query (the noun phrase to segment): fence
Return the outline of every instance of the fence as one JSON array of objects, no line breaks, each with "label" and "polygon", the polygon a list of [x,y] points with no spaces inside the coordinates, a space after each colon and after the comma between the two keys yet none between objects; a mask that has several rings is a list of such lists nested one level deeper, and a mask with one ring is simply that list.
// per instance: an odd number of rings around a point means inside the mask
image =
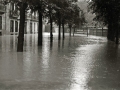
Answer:
[{"label": "fence", "polygon": [[90,35],[103,36],[107,36],[107,29],[98,28],[100,29],[96,28],[82,28],[75,31],[76,34],[83,34]]}]

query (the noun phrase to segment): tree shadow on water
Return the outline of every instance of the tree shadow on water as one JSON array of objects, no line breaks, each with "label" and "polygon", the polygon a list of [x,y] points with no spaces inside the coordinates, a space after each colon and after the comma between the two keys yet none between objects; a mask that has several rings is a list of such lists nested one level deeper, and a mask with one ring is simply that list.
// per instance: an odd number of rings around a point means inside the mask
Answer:
[{"label": "tree shadow on water", "polygon": [[105,47],[104,51],[104,55],[106,56],[104,56],[106,61],[110,63],[110,62],[113,63],[117,63],[120,58],[119,55],[120,54],[119,51],[119,45],[113,44],[115,43],[108,42]]}]

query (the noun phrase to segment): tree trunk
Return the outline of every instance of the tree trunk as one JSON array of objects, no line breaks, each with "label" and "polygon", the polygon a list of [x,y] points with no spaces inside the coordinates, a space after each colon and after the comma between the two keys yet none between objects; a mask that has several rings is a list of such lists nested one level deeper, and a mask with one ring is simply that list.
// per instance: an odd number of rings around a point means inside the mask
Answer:
[{"label": "tree trunk", "polygon": [[110,23],[109,23],[108,27],[108,31],[107,36],[108,40],[113,41],[115,40],[115,30],[114,32],[115,27],[113,27],[114,25]]},{"label": "tree trunk", "polygon": [[58,14],[58,21],[59,29],[58,40],[61,40],[61,19],[59,11]]},{"label": "tree trunk", "polygon": [[116,44],[119,44],[119,30],[117,28],[116,37]]},{"label": "tree trunk", "polygon": [[116,44],[119,44],[119,25],[117,23],[116,28]]},{"label": "tree trunk", "polygon": [[62,22],[63,34],[63,41],[65,38],[65,31],[64,26],[64,22]]},{"label": "tree trunk", "polygon": [[53,35],[52,30],[53,26],[52,22],[53,23],[51,14],[49,12],[50,18],[50,42],[54,41],[53,40]]},{"label": "tree trunk", "polygon": [[43,36],[42,23],[42,13],[38,10],[39,15],[39,19],[38,32],[38,46],[42,46]]},{"label": "tree trunk", "polygon": [[18,41],[17,48],[17,52],[23,52],[24,38],[24,32],[25,18],[25,10],[27,6],[27,4],[25,3],[21,3],[20,10],[20,23],[19,30]]},{"label": "tree trunk", "polygon": [[70,32],[69,34],[71,38],[71,26],[69,26]]},{"label": "tree trunk", "polygon": [[107,36],[107,39],[110,40],[110,32],[112,28],[112,25],[110,24],[108,24]]},{"label": "tree trunk", "polygon": [[75,31],[75,27],[74,26],[73,35],[74,36]]}]

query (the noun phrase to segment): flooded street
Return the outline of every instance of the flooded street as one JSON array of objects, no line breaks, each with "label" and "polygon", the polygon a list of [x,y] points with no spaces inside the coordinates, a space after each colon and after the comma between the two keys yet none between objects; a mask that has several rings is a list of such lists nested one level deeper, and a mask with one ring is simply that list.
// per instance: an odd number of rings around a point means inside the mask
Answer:
[{"label": "flooded street", "polygon": [[31,35],[27,34],[29,35],[25,35],[24,52],[22,53],[18,53],[16,52],[17,44],[17,36],[12,35],[0,36],[0,86],[0,90],[120,90],[120,46],[118,46],[111,42],[108,42],[106,38],[105,37],[95,36],[88,36],[81,35],[73,37],[66,36],[65,40],[63,41],[58,42],[57,35],[54,36],[54,38],[53,43],[50,43],[49,34],[44,34],[43,42],[43,46],[38,48],[37,43],[37,35],[35,34]]}]

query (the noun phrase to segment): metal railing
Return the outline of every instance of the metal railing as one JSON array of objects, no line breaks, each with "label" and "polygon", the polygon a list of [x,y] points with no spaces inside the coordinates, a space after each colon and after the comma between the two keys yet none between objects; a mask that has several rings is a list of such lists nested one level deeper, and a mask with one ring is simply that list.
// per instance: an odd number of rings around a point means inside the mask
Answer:
[{"label": "metal railing", "polygon": [[19,14],[18,10],[10,10],[10,17],[16,17],[16,19],[19,15]]}]

